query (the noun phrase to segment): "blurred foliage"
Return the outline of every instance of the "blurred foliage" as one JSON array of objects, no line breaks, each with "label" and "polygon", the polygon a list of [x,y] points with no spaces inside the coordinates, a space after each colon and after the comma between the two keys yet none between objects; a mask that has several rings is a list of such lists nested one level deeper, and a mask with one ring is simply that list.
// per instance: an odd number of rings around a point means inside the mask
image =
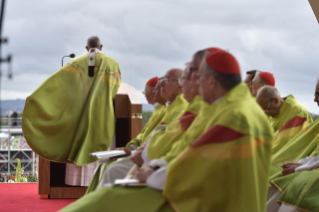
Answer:
[{"label": "blurred foliage", "polygon": [[153,112],[151,111],[144,111],[142,112],[143,124],[143,129],[146,123],[147,123]]},{"label": "blurred foliage", "polygon": [[314,122],[319,116],[319,115],[315,114],[311,114],[313,119]]}]

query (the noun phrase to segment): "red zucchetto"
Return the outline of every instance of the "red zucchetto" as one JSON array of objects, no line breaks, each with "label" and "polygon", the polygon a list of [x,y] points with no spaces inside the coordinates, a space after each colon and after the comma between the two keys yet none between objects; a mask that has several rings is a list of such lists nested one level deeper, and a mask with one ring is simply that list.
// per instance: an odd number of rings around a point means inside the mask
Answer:
[{"label": "red zucchetto", "polygon": [[259,75],[263,81],[269,85],[273,86],[274,88],[275,84],[275,79],[273,75],[274,74],[272,74],[268,72],[260,72]]},{"label": "red zucchetto", "polygon": [[238,63],[235,57],[229,53],[222,50],[223,51],[215,51],[210,54],[207,55],[205,59],[207,64],[213,69],[216,71],[224,74],[228,74],[232,75],[236,74],[240,74],[240,68]]},{"label": "red zucchetto", "polygon": [[146,85],[151,87],[155,87],[156,86],[159,79],[158,77],[153,77],[155,78],[152,78],[148,81]]}]

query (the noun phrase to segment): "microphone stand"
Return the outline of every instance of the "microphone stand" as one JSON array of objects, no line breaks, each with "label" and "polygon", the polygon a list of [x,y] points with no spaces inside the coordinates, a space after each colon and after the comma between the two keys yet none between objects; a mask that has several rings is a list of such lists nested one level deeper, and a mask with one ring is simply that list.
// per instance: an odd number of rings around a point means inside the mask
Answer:
[{"label": "microphone stand", "polygon": [[63,66],[63,61],[64,57],[68,57],[73,58],[75,57],[75,54],[71,53],[70,55],[64,56],[62,58],[62,68]]}]

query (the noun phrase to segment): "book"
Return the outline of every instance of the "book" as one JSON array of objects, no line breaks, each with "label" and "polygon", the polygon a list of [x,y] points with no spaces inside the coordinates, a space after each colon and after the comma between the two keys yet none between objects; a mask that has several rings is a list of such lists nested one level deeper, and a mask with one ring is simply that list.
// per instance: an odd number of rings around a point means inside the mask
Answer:
[{"label": "book", "polygon": [[112,157],[120,156],[124,155],[122,156],[126,155],[125,151],[121,150],[112,150],[108,151],[102,151],[90,153],[89,155],[97,157],[99,160],[108,159]]},{"label": "book", "polygon": [[130,186],[146,186],[146,184],[139,181],[140,180],[134,179],[117,179],[116,181],[115,179],[114,185]]}]

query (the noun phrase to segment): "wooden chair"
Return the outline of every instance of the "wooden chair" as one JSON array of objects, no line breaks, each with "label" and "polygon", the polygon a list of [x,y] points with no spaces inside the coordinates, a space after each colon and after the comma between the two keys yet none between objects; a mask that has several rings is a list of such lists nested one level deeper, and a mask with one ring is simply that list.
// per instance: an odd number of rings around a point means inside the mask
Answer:
[{"label": "wooden chair", "polygon": [[[136,90],[128,84],[122,83],[122,84],[115,98],[114,103],[116,122],[116,147],[124,147],[129,141],[137,136],[141,132],[142,128],[142,105]],[[65,184],[65,177],[66,163],[58,163],[47,160],[39,156],[39,172],[38,193],[40,196],[40,198],[80,198],[85,194],[87,187],[74,186],[70,186]]]}]

